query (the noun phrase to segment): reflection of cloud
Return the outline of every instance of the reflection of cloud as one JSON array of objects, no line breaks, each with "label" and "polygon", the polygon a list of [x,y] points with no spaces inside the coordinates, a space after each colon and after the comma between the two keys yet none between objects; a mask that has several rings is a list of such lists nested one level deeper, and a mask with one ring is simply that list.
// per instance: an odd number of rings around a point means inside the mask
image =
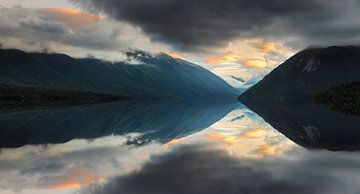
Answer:
[{"label": "reflection of cloud", "polygon": [[248,130],[243,133],[243,137],[250,138],[259,138],[264,137],[268,134],[266,130],[261,128],[256,128]]},{"label": "reflection of cloud", "polygon": [[230,120],[230,122],[234,122],[235,121],[240,120],[245,117],[245,115],[241,115],[239,116],[238,116]]},{"label": "reflection of cloud", "polygon": [[[227,150],[235,156],[248,157],[256,158],[265,156],[270,155],[277,155],[281,154],[290,149],[293,148],[292,144],[287,141],[278,141],[278,139],[284,138],[272,130],[260,128],[255,128],[246,130],[242,133],[238,134],[238,133],[225,132],[221,133],[217,132],[209,132],[207,135],[207,140],[212,141],[219,142],[223,144],[225,149]],[[273,139],[270,142],[269,139]]]},{"label": "reflection of cloud", "polygon": [[104,180],[109,177],[119,174],[127,174],[132,171],[141,167],[150,157],[153,153],[160,153],[167,150],[169,146],[163,146],[153,143],[151,143],[141,147],[137,147],[126,145],[129,138],[134,138],[135,134],[127,136],[112,136],[100,138],[93,140],[73,140],[64,144],[41,146],[26,146],[16,149],[2,149],[0,153],[0,177],[8,177],[5,179],[0,179],[0,191],[5,190],[14,190],[15,193],[29,192],[30,193],[39,193],[31,190],[37,189],[41,189],[45,190],[49,189],[63,191],[61,190],[79,188],[85,185],[97,182]]},{"label": "reflection of cloud", "polygon": [[37,185],[38,188],[45,188],[53,190],[54,189],[58,190],[59,189],[75,188],[79,188],[85,185],[97,182],[101,180],[102,178],[89,170],[79,169],[73,167],[68,170],[67,171],[66,173],[59,176],[48,176],[42,177]]},{"label": "reflection of cloud", "polygon": [[301,194],[309,193],[326,194],[351,193],[358,193],[359,191],[357,184],[360,179],[358,176],[359,171],[360,158],[352,153],[339,155],[329,152],[312,153],[304,150],[295,150],[287,156],[271,158],[266,158],[262,160],[242,159],[237,159],[233,158],[224,152],[219,150],[211,150],[201,147],[190,146],[174,149],[171,153],[161,156],[155,157],[140,170],[127,175],[116,177],[104,185],[93,185],[85,189],[79,193],[94,194],[111,194],[124,193],[141,194],[145,193],[168,194],[217,194],[221,193],[228,194],[242,193],[263,194],[275,193],[278,194],[286,194],[290,193]]}]

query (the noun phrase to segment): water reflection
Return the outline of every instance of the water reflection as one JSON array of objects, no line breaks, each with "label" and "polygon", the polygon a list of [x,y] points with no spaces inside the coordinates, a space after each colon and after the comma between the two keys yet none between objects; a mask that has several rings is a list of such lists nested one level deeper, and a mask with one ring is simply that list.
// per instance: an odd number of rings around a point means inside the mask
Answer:
[{"label": "water reflection", "polygon": [[255,97],[253,98],[243,98],[242,100],[245,104],[262,117],[271,125],[297,144],[307,148],[326,149],[336,151],[342,150],[347,151],[360,150],[360,120],[358,116],[354,115],[345,114],[333,111],[321,105],[315,103],[313,99],[309,98],[302,98],[296,99],[287,97],[266,99]]},{"label": "water reflection", "polygon": [[[311,146],[297,142],[298,136],[295,128],[311,118],[300,115],[302,108],[296,111],[290,111],[282,105],[270,104],[278,108],[268,112],[254,108],[263,118],[238,102],[210,101],[188,101],[150,102],[100,104],[88,107],[81,107],[3,114],[0,119],[1,127],[0,177],[7,177],[0,179],[0,194],[46,194],[50,193],[69,194],[155,193],[162,194],[190,193],[188,194],[247,193],[263,194],[274,193],[314,193],[321,194],[358,193],[360,155],[356,152],[333,152],[325,150],[309,150],[297,145]],[[321,135],[311,137],[310,145],[324,145],[326,138]],[[326,110],[311,114],[325,117]],[[308,123],[320,129],[318,123]],[[279,126],[278,131],[271,126]],[[303,109],[310,107],[302,104]],[[299,118],[297,123],[293,118]],[[294,141],[289,140],[283,133]],[[288,132],[284,132],[285,126]],[[332,115],[336,113],[326,113]]]},{"label": "water reflection", "polygon": [[160,101],[140,102],[136,101],[118,102],[107,104],[99,104],[91,106],[75,107],[60,109],[33,111],[28,112],[12,113],[0,115],[0,147],[18,147],[30,144],[45,144],[64,143],[73,139],[92,139],[104,136],[113,135],[123,135],[129,133],[139,133],[143,135],[127,143],[132,144],[142,144],[151,141],[167,142],[175,138],[183,137],[208,127],[222,118],[233,109],[238,106],[238,102],[234,101],[202,100],[181,100],[179,101]]}]

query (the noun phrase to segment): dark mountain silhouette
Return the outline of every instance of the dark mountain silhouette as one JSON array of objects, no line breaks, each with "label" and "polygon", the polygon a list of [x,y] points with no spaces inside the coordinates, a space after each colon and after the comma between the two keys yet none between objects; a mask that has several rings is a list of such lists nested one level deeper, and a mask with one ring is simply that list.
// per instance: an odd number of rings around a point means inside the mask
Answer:
[{"label": "dark mountain silhouette", "polygon": [[127,61],[121,62],[109,62],[91,58],[77,59],[61,54],[28,53],[18,50],[6,50],[2,49],[0,52],[1,69],[0,74],[0,85],[6,85],[26,87],[36,87],[48,89],[57,89],[115,95],[126,96],[134,98],[171,98],[178,97],[182,98],[209,97],[234,97],[238,92],[223,80],[208,70],[186,61],[179,59],[175,59],[165,54],[153,55],[140,51],[135,51],[126,53],[131,63]]},{"label": "dark mountain silhouette", "polygon": [[308,148],[322,148],[332,150],[356,150],[360,149],[360,118],[355,115],[350,115],[331,110],[315,101],[316,94],[323,92],[334,86],[349,83],[355,82],[360,80],[360,47],[350,47],[339,47],[317,48],[307,49],[298,53],[286,61],[274,70],[262,80],[239,97],[238,99],[261,116],[276,129],[298,144]]},{"label": "dark mountain silhouette", "polygon": [[168,100],[154,101],[120,101],[111,103],[95,105],[32,111],[8,113],[0,115],[0,148],[11,147],[20,147],[26,145],[34,145],[64,143],[73,139],[92,139],[104,136],[113,135],[123,135],[131,133],[139,133],[143,136],[128,144],[135,144],[140,145],[152,141],[157,141],[165,143],[175,138],[180,138],[207,128],[230,112],[240,104],[236,101],[200,100],[191,99],[193,100],[182,100],[172,101]]}]

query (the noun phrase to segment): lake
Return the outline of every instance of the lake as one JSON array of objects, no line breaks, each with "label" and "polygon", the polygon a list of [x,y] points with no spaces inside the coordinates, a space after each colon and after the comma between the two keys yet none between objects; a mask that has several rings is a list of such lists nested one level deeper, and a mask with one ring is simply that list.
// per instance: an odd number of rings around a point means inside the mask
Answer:
[{"label": "lake", "polygon": [[336,112],[310,102],[298,102],[246,101],[246,106],[235,100],[193,100],[170,101],[130,101],[62,108],[45,109],[16,112],[0,113],[0,193],[9,194],[17,193],[26,194],[73,194],[111,194],[115,193],[138,194],[145,193],[168,194],[215,194],[219,193],[232,194],[246,193],[263,194],[313,193],[320,194],[359,193],[360,154],[356,151],[360,148],[360,119],[356,116]]}]

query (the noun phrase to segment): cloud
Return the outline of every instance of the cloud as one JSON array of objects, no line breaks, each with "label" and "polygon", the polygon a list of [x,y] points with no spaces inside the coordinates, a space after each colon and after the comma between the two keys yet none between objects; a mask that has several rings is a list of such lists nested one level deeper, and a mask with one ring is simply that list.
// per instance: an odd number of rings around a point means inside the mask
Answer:
[{"label": "cloud", "polygon": [[287,193],[297,193],[301,194],[306,193],[328,194],[347,193],[358,193],[359,191],[357,184],[358,179],[359,157],[354,157],[350,154],[339,154],[327,152],[319,153],[313,153],[302,150],[293,150],[294,153],[288,153],[292,158],[280,157],[282,158],[266,158],[262,160],[239,159],[233,158],[224,152],[219,150],[210,150],[203,147],[191,146],[185,146],[174,150],[169,154],[155,157],[140,170],[127,175],[117,177],[102,185],[93,185],[84,189],[78,193],[97,194],[108,194],[123,193],[140,194],[144,193],[169,194],[200,194],[204,193],[209,194],[216,194],[220,193],[229,194],[249,193],[256,194],[263,194],[274,193],[278,194]]},{"label": "cloud", "polygon": [[75,9],[55,8],[48,8],[44,9],[38,9],[37,11],[38,13],[43,15],[43,17],[46,17],[46,20],[54,21],[58,21],[66,23],[69,27],[75,30],[81,28],[82,28],[93,25],[100,21],[101,21],[101,17],[80,11]]},{"label": "cloud", "polygon": [[290,1],[272,0],[226,0],[222,1],[214,0],[142,0],[70,0],[75,4],[80,5],[92,11],[103,12],[119,21],[125,21],[140,27],[154,39],[166,42],[178,48],[194,50],[205,47],[215,47],[227,45],[228,41],[238,37],[249,38],[255,37],[280,39],[295,47],[300,47],[312,44],[328,44],[353,43],[360,40],[360,15],[358,11],[360,7],[360,2],[351,0],[338,1],[334,0],[325,1],[313,0],[294,0]]},{"label": "cloud", "polygon": [[30,9],[19,6],[15,6],[10,8],[0,8],[0,41],[3,47],[10,48],[16,48],[28,51],[41,51],[45,49],[51,52],[57,52],[68,53],[75,57],[84,57],[90,54],[100,58],[105,58],[109,60],[118,60],[122,57],[122,51],[132,48],[140,48],[147,51],[157,52],[161,50],[166,50],[166,46],[154,43],[139,29],[128,24],[116,22],[104,19],[99,16],[94,15],[74,9]]}]

